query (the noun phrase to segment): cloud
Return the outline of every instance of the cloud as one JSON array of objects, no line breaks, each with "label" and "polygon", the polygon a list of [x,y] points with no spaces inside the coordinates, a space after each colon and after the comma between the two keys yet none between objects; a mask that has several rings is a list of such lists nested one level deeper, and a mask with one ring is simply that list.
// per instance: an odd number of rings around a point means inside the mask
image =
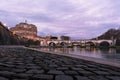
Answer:
[{"label": "cloud", "polygon": [[23,22],[24,20],[28,20],[28,23],[31,23],[36,25],[38,29],[38,33],[40,36],[51,35],[67,35],[73,38],[90,38],[95,37],[101,34],[107,30],[107,29],[119,27],[120,23],[120,13],[119,15],[120,7],[119,9],[120,1],[118,0],[114,0],[116,1],[110,0],[39,0],[35,1],[31,0],[11,0],[13,1],[5,0],[1,0],[0,11],[0,20],[6,23],[7,23],[8,26],[12,27],[19,23],[19,22]]}]

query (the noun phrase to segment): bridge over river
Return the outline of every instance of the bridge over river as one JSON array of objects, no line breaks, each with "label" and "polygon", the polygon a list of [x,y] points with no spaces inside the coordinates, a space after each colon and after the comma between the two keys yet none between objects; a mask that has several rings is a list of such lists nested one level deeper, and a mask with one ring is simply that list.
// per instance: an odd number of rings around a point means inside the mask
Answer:
[{"label": "bridge over river", "polygon": [[60,47],[68,47],[75,46],[88,47],[86,46],[93,47],[91,46],[95,47],[100,46],[104,46],[109,47],[114,46],[116,41],[114,40],[50,40],[46,41],[41,41],[41,46],[46,46],[55,47],[59,46]]}]

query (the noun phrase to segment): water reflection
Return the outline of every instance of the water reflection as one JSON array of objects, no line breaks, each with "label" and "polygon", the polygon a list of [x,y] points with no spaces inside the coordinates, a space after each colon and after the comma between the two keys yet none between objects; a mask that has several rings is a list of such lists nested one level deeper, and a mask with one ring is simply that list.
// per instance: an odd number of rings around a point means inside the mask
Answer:
[{"label": "water reflection", "polygon": [[70,54],[79,55],[92,57],[99,58],[104,58],[118,60],[120,61],[120,49],[108,48],[104,49],[92,48],[89,47],[85,48],[81,48],[75,47],[73,48],[39,48],[42,50],[53,52],[60,54]]},{"label": "water reflection", "polygon": [[116,49],[116,53],[120,53],[120,49]]}]

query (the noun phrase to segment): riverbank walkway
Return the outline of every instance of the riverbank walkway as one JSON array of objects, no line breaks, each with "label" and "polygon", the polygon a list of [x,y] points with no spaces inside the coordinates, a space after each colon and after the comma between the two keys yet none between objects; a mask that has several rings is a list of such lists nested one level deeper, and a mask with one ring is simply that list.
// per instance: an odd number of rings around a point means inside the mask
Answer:
[{"label": "riverbank walkway", "polygon": [[42,52],[36,51],[34,50],[21,47],[0,47],[0,80],[120,80],[120,68],[110,66],[97,63],[80,59],[75,58],[61,55],[53,54]]}]

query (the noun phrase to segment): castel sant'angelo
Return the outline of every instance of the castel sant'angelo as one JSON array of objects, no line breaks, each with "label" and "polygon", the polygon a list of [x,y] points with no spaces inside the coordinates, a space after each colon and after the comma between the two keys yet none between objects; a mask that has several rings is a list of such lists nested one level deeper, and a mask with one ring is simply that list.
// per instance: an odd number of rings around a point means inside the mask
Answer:
[{"label": "castel sant'angelo", "polygon": [[13,31],[13,34],[15,34],[19,36],[19,38],[23,38],[24,37],[25,38],[35,40],[33,41],[40,40],[41,41],[49,39],[46,37],[42,37],[37,35],[37,27],[36,26],[32,24],[28,24],[27,22],[22,22],[16,25],[16,26],[9,29],[12,33]]},{"label": "castel sant'angelo", "polygon": [[20,23],[18,24],[14,27],[10,28],[10,32],[11,30],[13,32],[13,34],[17,34],[18,36],[25,37],[31,39],[33,39],[37,37],[37,27],[35,25],[31,24],[24,23]]}]

